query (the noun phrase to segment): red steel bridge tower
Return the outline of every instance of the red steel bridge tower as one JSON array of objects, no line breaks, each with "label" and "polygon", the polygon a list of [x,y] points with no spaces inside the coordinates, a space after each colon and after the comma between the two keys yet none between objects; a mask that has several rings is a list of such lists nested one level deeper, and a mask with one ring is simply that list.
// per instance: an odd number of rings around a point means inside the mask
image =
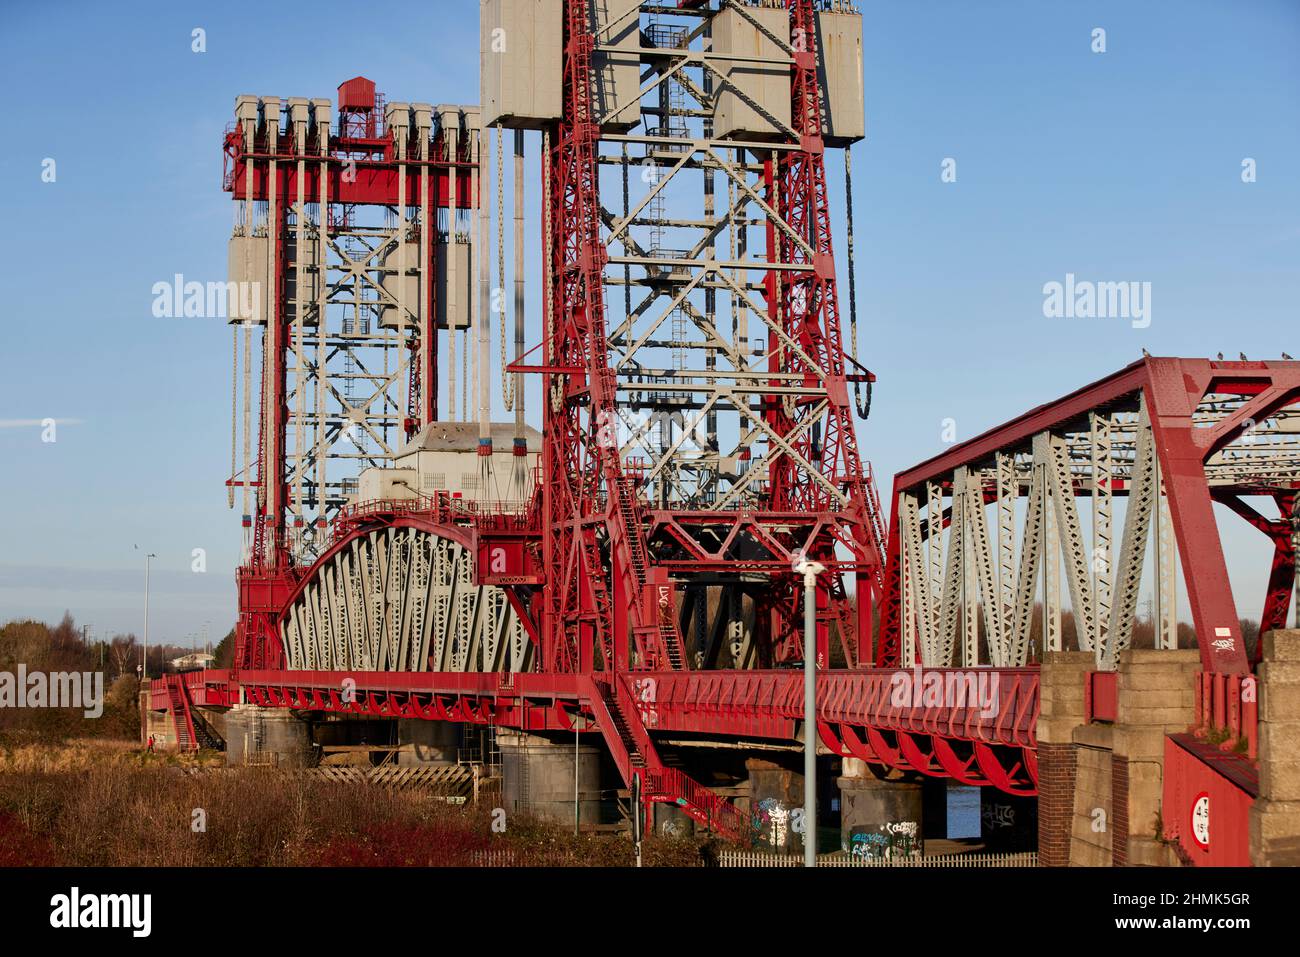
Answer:
[{"label": "red steel bridge tower", "polygon": [[[845,355],[825,172],[827,143],[847,146],[862,134],[861,79],[845,72],[846,44],[853,43],[860,71],[860,20],[843,6],[794,0],[786,6],[684,3],[676,10],[630,2],[595,5],[577,0],[563,4],[562,117],[544,127],[549,144],[545,164],[547,286],[543,514],[543,660],[556,671],[771,667],[801,659],[800,588],[793,566],[805,555],[830,569],[818,599],[818,659],[826,664],[833,626],[846,664],[858,664],[858,642],[869,642],[872,598],[880,565],[881,521],[855,436],[851,389],[870,385],[870,372]],[[823,37],[837,45],[819,57]]]},{"label": "red steel bridge tower", "polygon": [[[542,364],[510,367],[543,374],[544,437],[539,509],[543,582],[538,619],[543,668],[554,673],[595,673],[623,732],[622,771],[645,765],[652,789],[662,770],[644,725],[652,723],[655,678],[620,680],[625,673],[787,667],[811,653],[827,668],[835,633],[839,666],[854,667],[870,655],[872,603],[879,586],[884,529],[869,470],[859,456],[854,419],[874,378],[844,346],[825,165],[828,146],[847,147],[862,137],[861,18],[847,4],[792,0],[784,4],[682,2],[674,8],[631,0],[528,3],[490,0],[483,5],[484,125],[542,130],[545,294]],[[817,597],[816,649],[803,649],[801,578],[794,569],[806,558],[826,566]],[[532,62],[515,55],[525,32]]]},{"label": "red steel bridge tower", "polygon": [[[234,314],[236,361],[243,331],[243,460],[234,430],[230,491],[243,490],[247,533],[235,670],[206,700],[493,724],[543,732],[595,726],[627,785],[639,777],[647,801],[672,801],[711,825],[743,831],[732,807],[661,760],[650,732],[675,720],[656,695],[690,673],[733,676],[791,666],[813,653],[822,669],[870,663],[872,609],[881,589],[884,528],[869,469],[859,456],[854,417],[866,415],[873,375],[857,361],[852,308],[846,353],[826,173],[827,149],[848,147],[864,135],[860,16],[844,2],[684,2],[675,7],[633,0],[485,0],[481,5],[483,108],[382,103],[364,77],[340,86],[336,126],[329,101],[240,97],[226,142],[226,186],[238,204],[230,279],[265,291],[252,315]],[[528,433],[517,386],[512,450],[497,453],[487,391],[492,317],[504,282],[504,130],[515,132],[515,358],[499,374],[540,373],[542,433]],[[524,351],[521,193],[525,130],[540,139],[542,297],[539,344]],[[440,331],[446,352],[475,355],[478,427],[475,443],[466,394],[454,422],[456,358],[447,354],[442,409],[438,394]],[[801,564],[819,562],[815,647],[804,649]],[[530,491],[505,502],[497,455],[535,475]],[[787,701],[774,720],[787,735],[796,717]],[[338,697],[343,678],[365,691],[361,701]],[[250,356],[259,325],[261,363]]]},{"label": "red steel bridge tower", "polygon": [[239,580],[237,668],[277,668],[284,663],[278,620],[294,586],[325,546],[325,529],[343,506],[356,497],[360,468],[390,464],[401,442],[438,417],[438,330],[465,327],[468,297],[456,298],[455,268],[464,257],[465,217],[476,202],[478,113],[475,108],[384,102],[372,81],[358,76],[339,86],[336,125],[330,99],[238,96],[235,121],[224,137],[224,187],[236,201],[236,222],[230,242],[233,360],[230,506],[242,488],[245,549]]},{"label": "red steel bridge tower", "polygon": [[[1056,652],[1082,651],[1083,723],[1117,721],[1122,657],[1137,646],[1136,609],[1146,576],[1153,602],[1151,650],[1179,650],[1179,569],[1201,658],[1181,697],[1195,698],[1196,736],[1227,730],[1249,766],[1260,742],[1252,670],[1264,652],[1245,640],[1213,511],[1216,504],[1240,516],[1273,544],[1262,626],[1281,630],[1296,588],[1299,363],[1147,358],[897,475],[888,534],[854,427],[868,413],[873,376],[856,358],[849,147],[864,135],[860,16],[844,0],[480,0],[482,108],[382,102],[368,79],[350,79],[330,101],[241,96],[223,147],[237,218],[230,246],[235,361],[230,502],[242,493],[246,531],[235,669],[169,676],[152,690],[152,710],[172,712],[178,747],[196,746],[191,708],[246,706],[385,720],[437,720],[553,740],[599,733],[628,788],[738,837],[754,823],[671,763],[680,744],[820,741],[835,755],[918,779],[935,776],[1028,798],[1040,793],[1040,665]],[[1040,827],[1059,858],[1074,805],[1071,743],[1044,739],[1042,785],[1051,814]],[[1202,744],[1162,728],[1176,766],[1162,799],[1128,796],[1135,814],[1182,820],[1205,770],[1186,771]],[[524,322],[524,176],[527,134],[541,147],[527,182],[540,183],[540,302],[530,335]],[[847,202],[848,329],[840,309],[826,162],[842,148]],[[972,668],[1000,685],[981,707],[897,696],[896,678],[951,688]],[[513,131],[514,357],[506,353],[505,130]],[[500,312],[502,395],[514,426],[490,422],[492,326]],[[814,647],[803,647],[803,562],[818,562]],[[816,655],[817,714],[805,714],[800,661]],[[541,392],[540,434],[524,424],[523,375]],[[474,355],[477,429],[471,419],[469,366],[456,367]]]}]

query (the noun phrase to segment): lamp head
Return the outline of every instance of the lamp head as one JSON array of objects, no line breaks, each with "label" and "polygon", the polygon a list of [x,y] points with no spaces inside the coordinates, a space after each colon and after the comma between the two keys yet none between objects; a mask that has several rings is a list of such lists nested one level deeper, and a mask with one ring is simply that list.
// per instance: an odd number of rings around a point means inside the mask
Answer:
[{"label": "lamp head", "polygon": [[801,557],[796,561],[794,568],[795,572],[807,578],[816,576],[826,571],[825,566],[820,563]]}]

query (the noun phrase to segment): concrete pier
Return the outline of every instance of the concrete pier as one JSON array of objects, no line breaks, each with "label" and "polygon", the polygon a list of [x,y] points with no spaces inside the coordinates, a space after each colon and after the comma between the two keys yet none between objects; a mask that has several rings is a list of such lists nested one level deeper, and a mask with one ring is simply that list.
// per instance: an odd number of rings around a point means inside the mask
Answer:
[{"label": "concrete pier", "polygon": [[923,792],[921,782],[878,777],[866,763],[856,758],[844,758],[844,774],[837,780],[841,793],[841,848],[855,855],[875,859],[884,859],[902,856],[920,856],[923,852]]},{"label": "concrete pier", "polygon": [[297,718],[288,710],[241,704],[231,708],[225,719],[227,748],[226,759],[228,766],[265,763],[280,767],[303,767],[311,765],[315,759],[308,723]]},{"label": "concrete pier", "polygon": [[1038,838],[1038,803],[1036,798],[1011,795],[990,786],[980,787],[980,801],[981,837],[987,850],[993,852],[1018,853],[1036,850]]},{"label": "concrete pier", "polygon": [[416,766],[456,763],[460,739],[460,725],[455,723],[414,719],[399,719],[397,731],[400,748],[394,762],[400,766]]},{"label": "concrete pier", "polygon": [[578,817],[580,825],[601,823],[601,762],[603,742],[575,744],[572,737],[551,739],[519,732],[498,731],[503,771],[503,804],[507,814],[528,813],[554,822],[573,824],[575,811],[575,758],[577,763]]},{"label": "concrete pier", "polygon": [[745,763],[750,789],[750,808],[758,822],[757,838],[760,846],[778,852],[795,854],[803,852],[803,835],[795,832],[794,813],[802,814],[804,786],[804,778],[801,770],[795,770],[791,763],[750,757]]}]

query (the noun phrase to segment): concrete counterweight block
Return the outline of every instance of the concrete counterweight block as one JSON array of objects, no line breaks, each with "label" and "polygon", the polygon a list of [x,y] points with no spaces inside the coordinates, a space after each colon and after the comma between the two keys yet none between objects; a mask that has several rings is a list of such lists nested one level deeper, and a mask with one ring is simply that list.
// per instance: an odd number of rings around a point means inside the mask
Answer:
[{"label": "concrete counterweight block", "polygon": [[846,758],[844,764],[845,775],[836,780],[841,792],[841,848],[856,856],[872,859],[890,859],[898,857],[919,856],[923,853],[922,784],[918,781],[881,779],[859,759]]}]

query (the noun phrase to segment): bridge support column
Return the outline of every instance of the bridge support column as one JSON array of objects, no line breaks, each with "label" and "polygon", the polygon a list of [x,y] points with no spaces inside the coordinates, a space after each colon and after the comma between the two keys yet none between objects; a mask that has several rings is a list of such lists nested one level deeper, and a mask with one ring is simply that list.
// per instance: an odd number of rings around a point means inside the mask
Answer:
[{"label": "bridge support column", "polygon": [[1038,786],[1039,790],[1038,843],[1039,864],[1043,866],[1066,866],[1070,864],[1071,838],[1074,819],[1077,766],[1073,732],[1085,722],[1084,683],[1087,673],[1096,666],[1093,652],[1048,651],[1040,670],[1040,692],[1041,710],[1037,724]]},{"label": "bridge support column", "polygon": [[1177,865],[1175,854],[1156,832],[1162,807],[1165,742],[1167,734],[1184,732],[1195,721],[1195,684],[1200,655],[1194,650],[1129,649],[1120,654],[1116,680],[1116,722],[1086,723],[1083,688],[1096,663],[1092,652],[1052,652],[1047,655],[1040,674],[1042,709],[1038,724],[1039,794],[1039,863],[1046,866]]},{"label": "bridge support column", "polygon": [[1185,732],[1195,721],[1195,699],[1196,677],[1201,667],[1199,650],[1132,649],[1121,652],[1118,670],[1116,723],[1113,729],[1111,843],[1112,863],[1116,866],[1134,865],[1169,866],[1178,864],[1176,855],[1157,832],[1162,807],[1165,740],[1167,734]]},{"label": "bridge support column", "polygon": [[580,825],[596,825],[601,821],[601,760],[603,748],[593,744],[580,744],[576,747],[572,737],[552,739],[498,729],[498,743],[501,751],[503,782],[503,803],[507,814],[531,814],[543,819],[572,826],[575,814],[575,758],[577,763],[578,819]]},{"label": "bridge support column", "polygon": [[1259,754],[1260,792],[1249,814],[1250,862],[1256,866],[1300,866],[1300,630],[1277,630],[1263,636],[1263,661],[1258,670],[1259,694]]},{"label": "bridge support column", "polygon": [[923,851],[923,789],[920,781],[882,779],[876,776],[866,762],[855,758],[844,758],[844,775],[837,779],[841,794],[841,848],[857,856],[872,858],[887,858],[922,855]]},{"label": "bridge support column", "polygon": [[[695,821],[680,808],[674,805],[663,803],[652,804],[654,832],[659,836],[667,838],[681,838],[690,836],[695,833]],[[701,831],[705,830],[701,825]]]},{"label": "bridge support column", "polygon": [[417,766],[452,763],[456,762],[460,738],[460,725],[453,722],[416,719],[399,719],[397,728],[398,740],[401,749],[397,754],[395,763],[401,766]]},{"label": "bridge support column", "polygon": [[1014,796],[990,786],[980,787],[980,801],[981,837],[987,851],[1010,853],[1033,852],[1036,848],[1038,833],[1038,806],[1035,798]]},{"label": "bridge support column", "polygon": [[314,757],[307,722],[297,718],[287,709],[267,708],[249,704],[240,704],[230,708],[225,718],[227,765],[264,764],[293,768],[311,765]]},{"label": "bridge support column", "polygon": [[794,832],[794,811],[802,813],[804,775],[791,766],[767,759],[748,758],[745,762],[750,788],[751,812],[758,817],[758,841],[773,850],[793,854],[803,853],[803,835]]}]

